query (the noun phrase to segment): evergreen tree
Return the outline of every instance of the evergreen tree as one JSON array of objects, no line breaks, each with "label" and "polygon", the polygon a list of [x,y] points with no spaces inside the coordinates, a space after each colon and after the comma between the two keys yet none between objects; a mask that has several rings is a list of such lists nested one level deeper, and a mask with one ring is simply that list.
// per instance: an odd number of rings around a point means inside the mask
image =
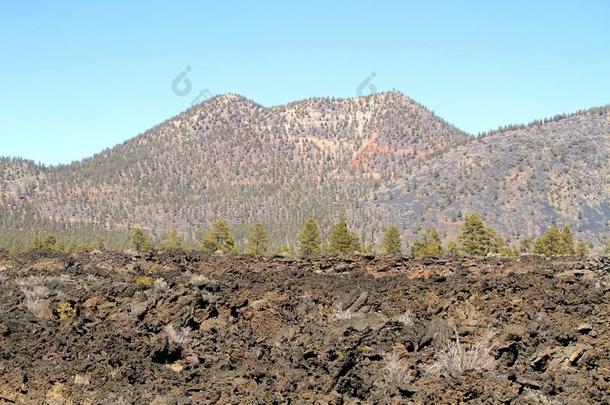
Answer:
[{"label": "evergreen tree", "polygon": [[447,242],[447,244],[445,250],[446,253],[453,256],[456,256],[460,254],[460,250],[458,245],[456,241],[452,240],[451,240]]},{"label": "evergreen tree", "polygon": [[401,250],[402,244],[400,231],[397,226],[393,225],[384,230],[381,250],[383,255],[401,255]]},{"label": "evergreen tree", "polygon": [[130,238],[130,248],[135,251],[140,252],[147,251],[151,249],[151,243],[147,233],[143,229],[138,227],[134,227],[131,233]]},{"label": "evergreen tree", "polygon": [[576,243],[575,249],[575,253],[579,258],[583,259],[589,256],[590,250],[588,243],[584,241],[581,240]]},{"label": "evergreen tree", "polygon": [[564,226],[563,231],[556,225],[552,225],[545,234],[536,240],[534,249],[534,253],[547,256],[554,256],[574,254],[575,251],[572,233],[568,226]]},{"label": "evergreen tree", "polygon": [[466,217],[465,222],[461,230],[459,237],[460,244],[463,251],[466,255],[473,256],[485,256],[490,253],[498,253],[503,244],[503,240],[497,236],[493,229],[486,227],[481,216],[474,214]]},{"label": "evergreen tree", "polygon": [[320,255],[322,251],[319,228],[317,223],[314,218],[308,218],[305,222],[302,228],[299,239],[299,250],[302,256],[315,256]]},{"label": "evergreen tree", "polygon": [[183,247],[183,240],[181,236],[175,228],[171,228],[168,232],[163,239],[160,244],[161,249],[171,251],[181,250]]},{"label": "evergreen tree", "polygon": [[565,250],[565,254],[572,255],[575,253],[575,247],[573,238],[573,234],[569,226],[568,225],[564,225],[562,233],[562,237],[564,245]]},{"label": "evergreen tree", "polygon": [[251,231],[250,236],[247,242],[247,254],[254,256],[261,256],[267,254],[268,248],[269,238],[266,230],[264,226],[261,222],[257,222],[253,227]]},{"label": "evergreen tree", "polygon": [[349,254],[360,250],[360,244],[358,236],[349,230],[349,228],[346,219],[341,219],[331,230],[327,249],[329,253],[333,255],[340,254]]},{"label": "evergreen tree", "polygon": [[607,239],[605,242],[605,248],[604,252],[606,255],[610,255],[610,239]]},{"label": "evergreen tree", "polygon": [[[411,248],[411,252],[413,256],[424,256],[437,257],[442,256],[443,252],[441,239],[437,231],[432,228],[428,228],[430,229],[425,230],[424,235],[419,239],[414,242]],[[457,250],[457,245],[454,249]]]},{"label": "evergreen tree", "polygon": [[201,245],[202,250],[206,253],[215,253],[219,251],[223,253],[236,255],[238,252],[235,243],[235,239],[230,230],[227,222],[222,218],[213,223],[213,228],[204,235]]},{"label": "evergreen tree", "polygon": [[294,256],[294,252],[290,249],[290,247],[286,245],[281,245],[283,246],[279,246],[275,251],[275,255],[280,256]]}]

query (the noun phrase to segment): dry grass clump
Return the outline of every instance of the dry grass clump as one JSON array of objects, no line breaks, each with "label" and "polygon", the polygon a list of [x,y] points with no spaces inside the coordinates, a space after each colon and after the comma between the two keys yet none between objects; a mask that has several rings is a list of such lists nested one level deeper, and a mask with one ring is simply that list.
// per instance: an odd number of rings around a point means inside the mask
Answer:
[{"label": "dry grass clump", "polygon": [[164,328],[165,333],[170,340],[180,346],[184,346],[190,341],[190,337],[191,329],[188,327],[184,327],[177,331],[172,324],[167,324]]},{"label": "dry grass clump", "polygon": [[407,367],[400,358],[400,355],[396,353],[391,353],[384,357],[384,363],[383,374],[385,379],[388,384],[392,386],[401,387],[408,382]]},{"label": "dry grass clump", "polygon": [[495,365],[493,357],[491,354],[493,348],[491,342],[492,335],[488,335],[482,339],[467,345],[462,345],[456,329],[455,332],[455,340],[445,344],[445,349],[436,355],[436,360],[429,368],[428,373],[435,375],[442,375],[448,378],[458,375],[470,370],[479,371],[489,371],[493,369]]}]

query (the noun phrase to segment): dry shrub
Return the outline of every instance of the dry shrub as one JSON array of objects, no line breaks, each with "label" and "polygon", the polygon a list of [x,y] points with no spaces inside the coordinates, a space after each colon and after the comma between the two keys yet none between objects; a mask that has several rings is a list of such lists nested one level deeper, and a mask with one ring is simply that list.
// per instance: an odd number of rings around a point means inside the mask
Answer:
[{"label": "dry shrub", "polygon": [[470,370],[479,371],[489,371],[493,369],[495,365],[493,357],[491,354],[493,347],[491,343],[491,339],[494,335],[487,335],[482,339],[467,345],[461,344],[457,330],[455,330],[455,340],[445,344],[444,350],[436,355],[436,360],[429,368],[428,373],[435,375],[442,375],[449,378],[453,376],[458,375]]}]

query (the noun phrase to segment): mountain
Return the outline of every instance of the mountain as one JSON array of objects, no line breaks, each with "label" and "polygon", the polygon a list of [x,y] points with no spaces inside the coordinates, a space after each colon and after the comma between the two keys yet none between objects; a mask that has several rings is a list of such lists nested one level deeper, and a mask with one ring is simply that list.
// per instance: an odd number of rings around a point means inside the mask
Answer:
[{"label": "mountain", "polygon": [[480,213],[503,235],[511,239],[540,235],[552,223],[571,225],[579,237],[593,242],[610,235],[610,107],[592,109],[569,116],[496,131],[451,149],[440,155],[415,164],[403,178],[383,184],[364,205],[371,212],[383,212],[383,222],[398,222],[412,235],[414,231],[430,226],[440,227],[449,236],[456,234],[464,216],[469,213]]},{"label": "mountain", "polygon": [[124,241],[125,229],[140,224],[158,237],[174,226],[193,240],[219,216],[232,222],[242,243],[248,227],[259,219],[271,228],[274,244],[292,244],[305,217],[316,215],[324,229],[344,215],[368,242],[374,241],[383,225],[398,223],[408,241],[424,226],[438,226],[448,237],[455,234],[461,217],[470,212],[484,213],[491,224],[511,238],[538,235],[552,220],[577,225],[580,236],[593,240],[607,234],[610,215],[609,150],[610,114],[607,108],[594,109],[525,126],[507,128],[476,138],[456,128],[401,93],[391,92],[350,99],[315,98],[270,108],[233,94],[217,96],[178,115],[124,143],[85,160],[66,165],[45,168],[20,159],[0,159],[0,223],[3,229],[32,233],[38,228],[87,237],[112,231]]}]

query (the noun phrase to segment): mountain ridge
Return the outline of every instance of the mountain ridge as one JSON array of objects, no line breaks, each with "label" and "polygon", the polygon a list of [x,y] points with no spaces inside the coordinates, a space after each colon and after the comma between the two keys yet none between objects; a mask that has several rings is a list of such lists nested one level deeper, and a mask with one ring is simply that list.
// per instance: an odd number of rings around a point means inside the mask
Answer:
[{"label": "mountain ridge", "polygon": [[[85,159],[64,165],[44,166],[18,159],[0,158],[1,224],[9,228],[28,228],[27,222],[51,220],[64,224],[82,223],[108,230],[126,229],[137,224],[159,235],[174,226],[193,239],[217,217],[225,217],[235,224],[242,242],[248,225],[260,219],[273,229],[272,238],[276,244],[294,244],[294,236],[303,220],[310,215],[319,216],[324,229],[341,216],[346,216],[367,242],[375,242],[375,232],[395,221],[399,224],[406,240],[412,240],[423,226],[438,226],[447,238],[455,234],[455,221],[447,225],[445,219],[474,210],[483,211],[492,193],[492,184],[479,191],[477,175],[491,177],[515,194],[518,190],[505,178],[528,152],[536,152],[538,162],[531,162],[542,183],[553,185],[552,192],[541,186],[521,206],[532,204],[551,212],[543,218],[573,223],[576,213],[556,214],[571,203],[583,203],[580,215],[600,217],[600,229],[583,229],[583,237],[594,240],[607,232],[608,213],[605,208],[610,190],[607,179],[602,177],[591,187],[586,181],[576,185],[574,178],[607,175],[607,141],[603,134],[610,132],[610,114],[607,106],[497,130],[478,137],[465,133],[399,91],[354,98],[311,98],[268,108],[237,94],[217,95],[120,144]],[[553,135],[565,148],[558,151],[579,173],[555,174],[560,163],[552,159]],[[561,182],[593,193],[594,200],[561,196]],[[506,224],[496,218],[507,209],[487,213],[489,221],[514,238],[523,236],[510,231]],[[528,237],[541,230],[542,224],[524,217],[524,223],[537,223],[526,227]],[[429,195],[413,191],[421,181],[428,185]],[[393,192],[403,206],[398,209],[388,200]],[[582,138],[583,146],[569,146],[574,136]],[[449,163],[461,168],[467,175],[457,176]],[[578,163],[587,157],[593,162],[590,166]],[[531,150],[523,149],[523,143],[534,142]],[[480,144],[489,149],[488,156],[481,152]],[[571,152],[580,154],[576,159],[568,157]],[[429,206],[444,205],[437,212]],[[450,190],[445,181],[463,194]],[[411,214],[402,219],[404,209]]]}]

